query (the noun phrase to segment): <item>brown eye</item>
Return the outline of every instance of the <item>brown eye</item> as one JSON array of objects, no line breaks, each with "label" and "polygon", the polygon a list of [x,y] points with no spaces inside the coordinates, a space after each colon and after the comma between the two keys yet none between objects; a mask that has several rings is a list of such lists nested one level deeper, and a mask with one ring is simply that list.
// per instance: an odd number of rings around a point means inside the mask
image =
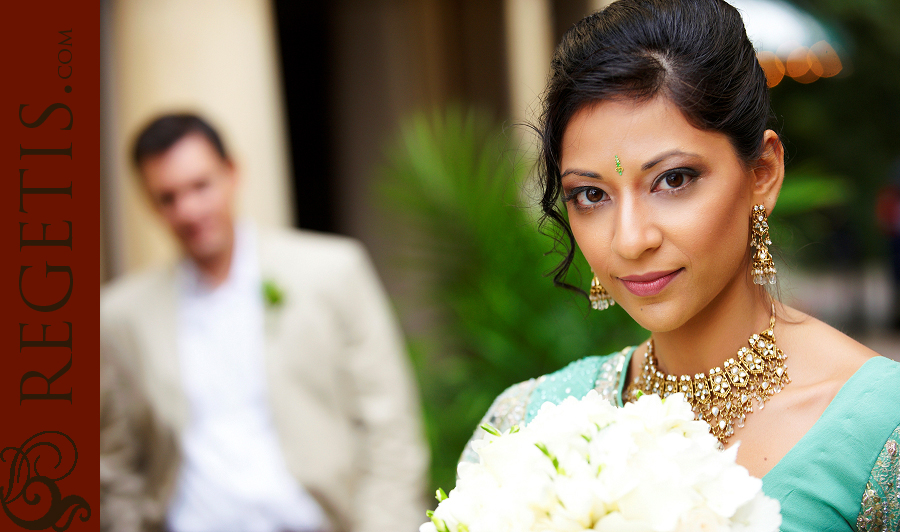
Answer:
[{"label": "brown eye", "polygon": [[659,178],[656,183],[654,190],[672,191],[682,189],[690,184],[697,177],[697,173],[693,170],[680,168],[671,170]]},{"label": "brown eye", "polygon": [[595,189],[590,189],[585,192],[586,199],[590,202],[595,203],[601,201],[603,198],[603,191],[599,189],[593,188]]},{"label": "brown eye", "polygon": [[600,188],[587,186],[583,187],[577,187],[564,196],[564,202],[571,202],[574,207],[583,211],[589,210],[609,199],[607,194]]},{"label": "brown eye", "polygon": [[668,175],[665,179],[665,185],[670,188],[677,188],[683,185],[685,181],[685,177],[684,174],[678,173]]}]

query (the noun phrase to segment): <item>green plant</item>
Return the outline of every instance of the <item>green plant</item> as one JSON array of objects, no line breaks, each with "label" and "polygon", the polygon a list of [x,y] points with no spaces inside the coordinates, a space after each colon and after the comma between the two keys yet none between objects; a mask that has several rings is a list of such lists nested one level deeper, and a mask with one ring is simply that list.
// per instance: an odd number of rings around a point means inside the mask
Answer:
[{"label": "green plant", "polygon": [[793,268],[815,269],[822,265],[833,266],[833,241],[835,234],[846,221],[848,205],[854,203],[855,188],[849,179],[823,171],[820,167],[808,162],[800,165],[793,165],[787,173],[775,209],[770,218],[773,238],[779,251],[778,255]]},{"label": "green plant", "polygon": [[[484,113],[454,109],[439,113],[414,115],[404,124],[380,178],[380,201],[401,240],[398,267],[421,282],[420,299],[438,315],[428,326],[409,332],[410,351],[422,390],[424,416],[432,455],[431,487],[453,485],[457,460],[465,444],[494,398],[509,385],[553,371],[583,356],[606,354],[642,340],[645,334],[618,306],[601,313],[589,311],[587,299],[555,286],[545,274],[559,261],[559,255],[546,253],[555,247],[553,239],[539,232],[534,211],[524,204],[534,204],[526,190],[530,164],[523,160],[520,151],[509,149],[506,133]],[[587,265],[579,254],[570,277],[573,284],[588,288]],[[422,313],[422,308],[400,300],[401,312]]]}]

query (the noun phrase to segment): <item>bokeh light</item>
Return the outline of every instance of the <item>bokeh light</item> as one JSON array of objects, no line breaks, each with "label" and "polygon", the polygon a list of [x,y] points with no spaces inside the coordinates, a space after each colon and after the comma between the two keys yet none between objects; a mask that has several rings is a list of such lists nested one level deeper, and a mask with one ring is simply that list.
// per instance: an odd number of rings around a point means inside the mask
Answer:
[{"label": "bokeh light", "polygon": [[775,52],[763,50],[757,53],[758,60],[766,75],[767,83],[770,88],[779,84],[787,76],[800,83],[809,84],[821,78],[833,77],[842,71],[843,67],[842,61],[835,50],[828,42],[823,40],[813,44],[810,48],[794,43],[788,43],[783,45]]},{"label": "bokeh light", "polygon": [[775,53],[768,51],[762,51],[757,54],[758,60],[763,69],[767,79],[767,84],[770,88],[779,84],[785,75],[785,65]]}]

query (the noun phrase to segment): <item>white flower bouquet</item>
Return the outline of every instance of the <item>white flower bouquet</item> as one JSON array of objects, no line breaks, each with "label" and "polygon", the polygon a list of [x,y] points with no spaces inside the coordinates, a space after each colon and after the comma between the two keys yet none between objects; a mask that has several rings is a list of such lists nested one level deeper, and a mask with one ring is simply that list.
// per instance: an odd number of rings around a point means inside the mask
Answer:
[{"label": "white flower bouquet", "polygon": [[438,489],[439,505],[419,532],[577,532],[588,530],[626,532],[698,531],[775,532],[781,523],[779,502],[762,494],[762,482],[736,463],[737,445],[722,452],[705,422],[695,421],[693,411],[678,393],[662,401],[657,395],[645,395],[621,408],[615,408],[592,391],[582,401],[570,397],[558,405],[544,404],[533,421],[521,429],[514,427],[504,434],[486,425],[487,436],[474,444],[481,463],[460,463],[457,484],[448,496]]}]

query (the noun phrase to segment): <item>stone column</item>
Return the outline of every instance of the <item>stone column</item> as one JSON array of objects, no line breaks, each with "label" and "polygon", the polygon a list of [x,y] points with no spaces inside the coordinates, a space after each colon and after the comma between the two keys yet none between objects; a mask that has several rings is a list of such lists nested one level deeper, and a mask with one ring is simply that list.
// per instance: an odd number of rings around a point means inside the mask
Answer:
[{"label": "stone column", "polygon": [[553,21],[550,0],[505,0],[505,8],[508,72],[511,111],[513,120],[517,122],[527,121],[534,124],[540,112],[539,105],[539,97],[545,86],[549,70],[550,59],[554,45],[552,35]]}]

